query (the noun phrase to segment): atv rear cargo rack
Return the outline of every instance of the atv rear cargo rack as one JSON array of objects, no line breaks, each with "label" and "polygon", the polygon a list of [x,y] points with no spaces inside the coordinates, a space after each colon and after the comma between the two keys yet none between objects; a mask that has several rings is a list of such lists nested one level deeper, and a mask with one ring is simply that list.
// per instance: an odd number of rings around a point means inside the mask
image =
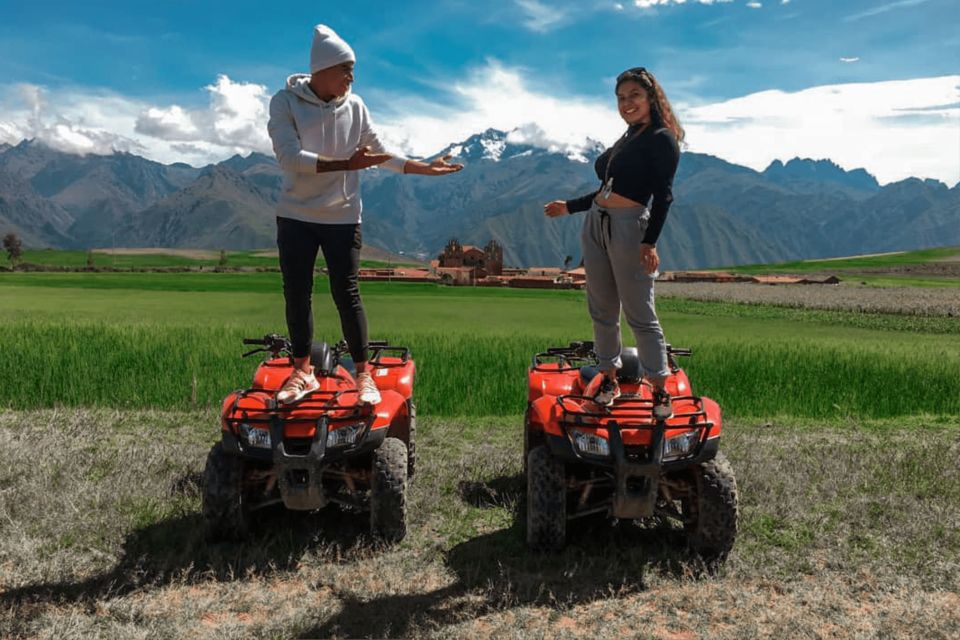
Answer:
[{"label": "atv rear cargo rack", "polygon": [[[571,342],[567,347],[552,347],[543,352],[535,354],[532,359],[532,369],[536,371],[549,371],[554,372],[578,369],[584,366],[595,366],[599,363],[597,356],[593,349],[594,345],[592,341]],[[692,356],[692,350],[688,348],[677,347],[667,344],[666,349],[669,367],[675,373],[679,368],[675,360],[675,356]],[[543,365],[554,362],[559,363],[560,367],[547,369]]]},{"label": "atv rear cargo rack", "polygon": [[566,347],[551,347],[547,351],[535,354],[532,360],[532,369],[539,371],[547,371],[543,366],[549,362],[559,363],[559,369],[549,368],[552,372],[578,369],[584,366],[594,366],[599,362],[593,350],[594,343],[590,341],[572,342]]},{"label": "atv rear cargo rack", "polygon": [[[402,346],[389,345],[387,341],[368,341],[369,363],[382,367],[401,366],[407,363],[411,356],[410,348]],[[389,354],[392,353],[398,354],[394,357],[399,357],[401,361],[399,365],[396,363],[382,363],[380,359],[384,354]]]}]

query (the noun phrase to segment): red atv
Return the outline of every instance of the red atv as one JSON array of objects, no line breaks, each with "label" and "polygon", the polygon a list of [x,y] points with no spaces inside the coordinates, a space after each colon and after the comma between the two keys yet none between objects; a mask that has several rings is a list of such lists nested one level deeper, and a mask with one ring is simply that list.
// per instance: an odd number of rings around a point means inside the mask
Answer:
[{"label": "red atv", "polygon": [[585,387],[599,372],[592,342],[576,342],[535,355],[528,373],[528,406],[525,422],[525,466],[527,481],[527,544],[536,549],[558,549],[565,544],[567,520],[597,514],[630,520],[658,519],[683,525],[690,547],[706,561],[722,561],[733,546],[737,529],[738,495],[732,467],[718,450],[722,425],[720,407],[709,398],[693,396],[686,373],[676,365],[675,356],[690,355],[690,350],[667,347],[671,373],[665,385],[672,398],[674,416],[658,422],[653,416],[652,385],[643,380],[636,348],[624,349],[618,376],[622,395],[606,408],[583,395]]},{"label": "red atv", "polygon": [[208,534],[212,539],[245,537],[253,511],[279,503],[292,510],[312,511],[333,503],[355,510],[369,511],[372,534],[387,541],[400,541],[406,534],[406,485],[414,470],[415,407],[412,398],[415,364],[408,349],[381,342],[370,342],[370,366],[383,400],[374,407],[359,403],[354,367],[343,342],[332,348],[324,342],[314,345],[311,357],[320,388],[293,404],[277,405],[276,394],[293,370],[288,338],[270,334],[261,339],[245,339],[243,343],[259,347],[243,355],[270,354],[256,369],[252,388],[228,394],[221,407],[221,439],[209,452],[204,473],[203,514]]}]

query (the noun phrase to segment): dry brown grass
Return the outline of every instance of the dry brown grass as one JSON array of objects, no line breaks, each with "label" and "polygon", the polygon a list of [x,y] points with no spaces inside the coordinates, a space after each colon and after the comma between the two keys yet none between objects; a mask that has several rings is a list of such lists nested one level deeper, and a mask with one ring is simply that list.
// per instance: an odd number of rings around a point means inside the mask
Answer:
[{"label": "dry brown grass", "polygon": [[742,513],[741,532],[731,560],[719,575],[701,576],[677,537],[599,521],[580,524],[563,554],[542,556],[527,553],[523,544],[519,430],[514,420],[422,422],[420,474],[412,486],[410,536],[396,548],[382,548],[368,540],[364,518],[332,510],[304,516],[277,511],[260,524],[248,544],[206,545],[199,533],[199,474],[216,426],[211,414],[47,410],[0,413],[0,524],[0,637],[80,638],[365,637],[485,637],[814,638],[957,637],[960,632],[960,472],[960,423],[948,420],[914,420],[911,425],[728,426],[723,445],[739,477]]}]

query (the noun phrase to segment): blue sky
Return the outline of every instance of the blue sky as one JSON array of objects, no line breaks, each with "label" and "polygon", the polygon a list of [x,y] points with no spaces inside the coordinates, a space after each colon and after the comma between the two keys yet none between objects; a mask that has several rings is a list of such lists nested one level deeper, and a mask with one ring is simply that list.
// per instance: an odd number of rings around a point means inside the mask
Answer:
[{"label": "blue sky", "polygon": [[952,185],[960,179],[960,41],[956,0],[829,1],[823,0],[639,0],[634,2],[527,0],[404,2],[193,2],[185,0],[86,3],[1,0],[0,11],[0,141],[12,143],[23,137],[38,137],[64,149],[100,153],[121,148],[161,160],[200,164],[251,150],[270,152],[265,133],[265,104],[290,73],[307,70],[312,25],[328,23],[353,45],[358,57],[355,91],[365,98],[387,138],[401,151],[423,156],[490,126],[507,129],[529,141],[572,151],[588,136],[609,144],[622,127],[613,109],[612,78],[625,67],[643,65],[655,72],[689,129],[688,147],[761,169],[774,158],[831,157],[847,169],[863,165],[885,182],[911,175],[939,178]]}]

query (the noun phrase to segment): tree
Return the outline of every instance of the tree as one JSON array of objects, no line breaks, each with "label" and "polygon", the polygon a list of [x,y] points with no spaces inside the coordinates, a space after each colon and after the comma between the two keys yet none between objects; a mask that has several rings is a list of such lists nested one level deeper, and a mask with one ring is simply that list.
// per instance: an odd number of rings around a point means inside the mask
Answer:
[{"label": "tree", "polygon": [[219,255],[218,266],[223,267],[227,266],[228,260],[227,252],[222,248]]},{"label": "tree", "polygon": [[86,256],[86,268],[89,270],[93,270],[95,267],[95,263],[94,254],[92,250],[88,250]]},{"label": "tree", "polygon": [[568,255],[564,258],[563,264],[563,268],[565,271],[568,270],[571,263],[573,259],[572,256]]},{"label": "tree", "polygon": [[22,243],[20,238],[15,232],[8,232],[3,239],[3,249],[7,252],[8,258],[12,266],[15,268],[19,262],[23,252],[22,249]]}]

